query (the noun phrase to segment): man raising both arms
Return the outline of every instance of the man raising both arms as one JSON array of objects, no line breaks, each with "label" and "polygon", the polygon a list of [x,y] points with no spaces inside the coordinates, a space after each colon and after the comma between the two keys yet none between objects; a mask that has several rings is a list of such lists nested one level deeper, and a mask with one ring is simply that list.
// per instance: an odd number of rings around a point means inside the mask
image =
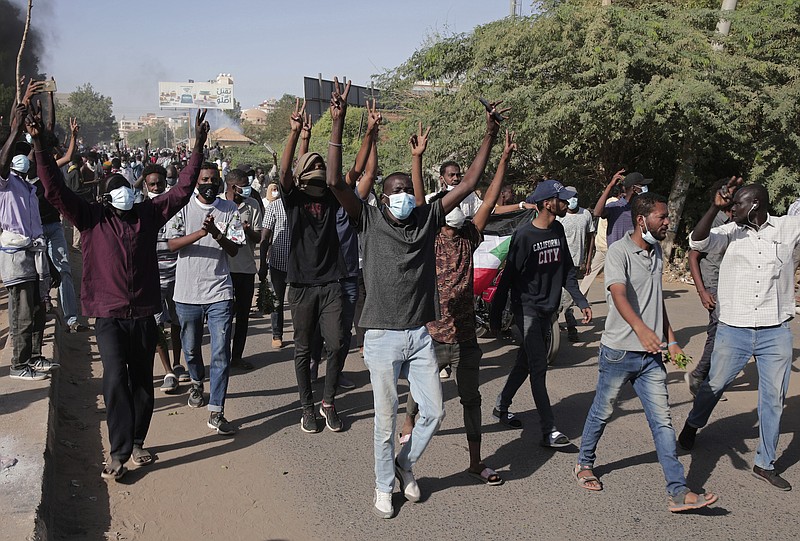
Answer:
[{"label": "man raising both arms", "polygon": [[[490,150],[499,130],[499,124],[487,114],[487,130],[476,158],[462,181],[440,199],[416,208],[412,181],[405,173],[392,173],[385,178],[381,207],[373,207],[360,200],[341,177],[341,142],[349,84],[341,95],[336,80],[331,105],[333,124],[328,154],[327,182],[359,231],[363,248],[366,300],[360,323],[365,328],[364,359],[370,373],[375,407],[374,442],[376,486],[373,512],[381,518],[391,518],[395,512],[391,500],[395,477],[399,477],[405,497],[412,502],[420,501],[421,493],[411,470],[436,431],[444,415],[436,357],[425,324],[436,319],[435,299],[436,269],[434,244],[439,228],[445,224],[445,216],[472,192],[487,162]],[[394,445],[397,409],[397,380],[406,376],[420,407],[420,416],[407,443],[394,459]]]}]

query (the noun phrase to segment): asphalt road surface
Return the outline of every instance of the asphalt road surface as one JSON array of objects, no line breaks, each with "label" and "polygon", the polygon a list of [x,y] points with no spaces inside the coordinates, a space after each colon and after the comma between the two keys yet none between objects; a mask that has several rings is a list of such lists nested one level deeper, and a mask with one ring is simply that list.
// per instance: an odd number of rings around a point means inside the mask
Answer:
[{"label": "asphalt road surface", "polygon": [[[102,481],[99,476],[106,436],[100,381],[101,371],[92,334],[71,335],[76,358],[91,356],[93,362],[66,372],[74,387],[71,396],[62,392],[62,417],[79,426],[68,437],[77,442],[70,470],[60,473],[60,499],[64,506],[56,529],[61,538],[100,539],[436,539],[678,539],[697,536],[706,539],[787,539],[796,537],[794,520],[800,510],[800,378],[794,374],[783,418],[777,468],[798,490],[784,493],[753,477],[750,471],[758,437],[755,365],[751,362],[716,409],[707,428],[700,431],[694,452],[680,454],[691,488],[719,493],[720,501],[711,509],[676,516],[668,512],[664,480],[641,404],[630,387],[625,388],[599,446],[596,470],[606,489],[596,494],[577,487],[572,475],[578,448],[558,452],[541,447],[537,416],[528,384],[521,388],[512,407],[525,424],[522,430],[505,430],[491,415],[493,404],[513,363],[516,347],[508,341],[482,340],[483,451],[486,464],[500,472],[506,483],[497,487],[484,486],[467,475],[468,457],[461,409],[453,379],[443,381],[447,418],[415,469],[424,500],[413,505],[394,493],[395,519],[382,521],[370,513],[373,492],[372,399],[369,376],[357,351],[351,352],[344,370],[359,386],[341,394],[336,403],[345,423],[344,432],[301,433],[291,341],[282,351],[271,350],[268,318],[253,318],[246,355],[257,369],[232,374],[225,414],[240,430],[234,438],[219,437],[206,428],[207,411],[187,408],[186,391],[171,397],[156,391],[156,410],[146,445],[158,458],[152,466],[131,471],[121,483]],[[548,386],[558,428],[578,444],[597,381],[597,351],[606,311],[599,280],[589,292],[596,320],[580,329],[582,341],[574,345],[563,339],[560,355],[548,373]],[[699,359],[705,336],[706,316],[692,285],[665,282],[667,308],[685,352]],[[674,425],[679,432],[692,404],[681,371],[671,368],[667,377]],[[321,400],[322,383],[315,386],[315,399]]]}]

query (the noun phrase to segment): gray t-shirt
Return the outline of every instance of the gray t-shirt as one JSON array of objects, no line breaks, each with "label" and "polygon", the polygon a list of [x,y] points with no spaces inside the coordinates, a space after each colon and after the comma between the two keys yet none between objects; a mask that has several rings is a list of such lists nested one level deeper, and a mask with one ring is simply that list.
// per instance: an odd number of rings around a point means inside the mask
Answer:
[{"label": "gray t-shirt", "polygon": [[579,208],[577,212],[573,213],[568,212],[563,218],[558,217],[557,219],[562,224],[574,266],[579,267],[585,254],[588,235],[594,232],[595,228],[593,218],[590,212],[584,208]]},{"label": "gray t-shirt", "polygon": [[[174,295],[174,301],[186,304],[208,304],[233,299],[233,290],[227,255],[221,246],[211,235],[207,235],[194,243],[179,249],[178,254]],[[168,237],[172,239],[181,237],[199,230],[208,214],[213,214],[217,228],[231,240],[241,246],[244,242],[242,229],[235,227],[239,220],[239,214],[235,203],[218,198],[211,206],[200,202],[194,195],[187,205],[172,218],[168,225]]]},{"label": "gray t-shirt", "polygon": [[362,210],[360,218],[354,226],[358,232],[363,251],[363,272],[366,289],[365,303],[358,326],[368,329],[381,329],[400,330],[417,328],[437,319],[436,292],[436,273],[434,243],[438,230],[444,223],[444,214],[441,199],[415,208],[404,224],[397,224],[384,215],[384,207],[374,207],[362,201]]},{"label": "gray t-shirt", "polygon": [[[235,257],[228,256],[229,262],[230,273],[255,274],[257,271],[255,260],[255,243],[249,238],[245,237],[245,244],[240,248]],[[241,221],[249,223],[253,231],[260,233],[263,221],[263,216],[257,202],[252,198],[248,196],[238,207],[238,209]]]},{"label": "gray t-shirt", "polygon": [[662,273],[663,267],[661,245],[653,245],[652,250],[642,249],[632,241],[630,231],[618,241],[609,246],[605,262],[605,283],[608,314],[601,340],[602,344],[613,349],[629,351],[645,351],[635,332],[619,313],[614,303],[609,289],[611,285],[620,283],[626,285],[626,296],[633,309],[640,317],[646,326],[654,331],[660,340],[664,341],[663,318]]},{"label": "gray t-shirt", "polygon": [[[725,251],[721,253],[704,253],[699,261],[699,265],[704,287],[717,289],[720,265],[723,259]],[[728,223],[730,217],[722,211],[719,211],[715,217],[712,225],[712,229]]]}]

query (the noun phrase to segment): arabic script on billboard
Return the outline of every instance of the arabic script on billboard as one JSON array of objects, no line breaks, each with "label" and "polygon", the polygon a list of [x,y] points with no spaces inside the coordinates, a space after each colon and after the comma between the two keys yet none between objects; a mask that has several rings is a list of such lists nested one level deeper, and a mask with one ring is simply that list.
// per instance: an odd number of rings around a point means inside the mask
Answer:
[{"label": "arabic script on billboard", "polygon": [[181,83],[177,82],[159,82],[159,104],[161,108],[189,108],[234,109],[233,85],[210,82]]}]

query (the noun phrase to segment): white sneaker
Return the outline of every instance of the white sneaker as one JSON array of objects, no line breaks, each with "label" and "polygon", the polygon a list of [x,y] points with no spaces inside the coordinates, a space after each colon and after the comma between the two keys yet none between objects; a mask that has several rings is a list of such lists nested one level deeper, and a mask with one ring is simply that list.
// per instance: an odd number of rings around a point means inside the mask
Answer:
[{"label": "white sneaker", "polygon": [[421,498],[421,493],[418,485],[411,471],[402,469],[395,459],[395,472],[397,478],[400,483],[400,488],[403,492],[407,500],[413,503],[418,502]]},{"label": "white sneaker", "polygon": [[380,518],[388,519],[393,517],[394,513],[392,502],[392,494],[379,491],[378,489],[375,489],[374,506],[373,504],[372,512]]}]

